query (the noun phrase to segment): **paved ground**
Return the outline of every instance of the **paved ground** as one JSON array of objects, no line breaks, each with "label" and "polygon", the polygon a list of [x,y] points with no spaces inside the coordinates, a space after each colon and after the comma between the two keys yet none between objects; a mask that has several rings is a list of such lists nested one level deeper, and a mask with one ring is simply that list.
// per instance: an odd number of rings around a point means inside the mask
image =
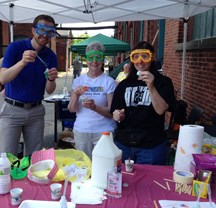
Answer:
[{"label": "paved ground", "polygon": [[[46,148],[55,147],[56,144],[54,142],[54,105],[53,103],[49,103],[43,102],[44,105],[46,110],[45,121],[44,140],[44,147]],[[68,73],[62,72],[60,72],[56,82],[57,84],[57,86],[55,92],[52,94],[60,94],[63,92],[63,88],[66,86],[68,90],[69,91],[70,91],[73,78],[72,71],[68,71]],[[58,121],[57,124],[58,122],[58,136],[61,131],[62,131],[62,127],[61,122]],[[48,94],[45,94],[45,98],[49,96]]]}]

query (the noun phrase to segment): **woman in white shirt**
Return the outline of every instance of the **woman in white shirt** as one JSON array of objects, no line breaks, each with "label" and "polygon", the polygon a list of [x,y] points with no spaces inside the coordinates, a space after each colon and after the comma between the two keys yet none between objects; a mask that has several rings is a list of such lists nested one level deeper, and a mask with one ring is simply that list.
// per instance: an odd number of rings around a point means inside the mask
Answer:
[{"label": "woman in white shirt", "polygon": [[89,69],[87,73],[76,78],[73,82],[72,86],[71,99],[69,103],[68,108],[71,112],[76,112],[77,117],[75,122],[73,131],[74,135],[76,149],[82,150],[92,159],[92,151],[94,147],[100,138],[102,132],[106,131],[113,132],[116,126],[115,122],[112,118],[112,116],[110,113],[110,108],[114,91],[116,87],[115,80],[104,73],[104,53],[105,49],[103,45],[99,42],[92,42],[87,46],[86,50],[86,54],[87,64]]}]

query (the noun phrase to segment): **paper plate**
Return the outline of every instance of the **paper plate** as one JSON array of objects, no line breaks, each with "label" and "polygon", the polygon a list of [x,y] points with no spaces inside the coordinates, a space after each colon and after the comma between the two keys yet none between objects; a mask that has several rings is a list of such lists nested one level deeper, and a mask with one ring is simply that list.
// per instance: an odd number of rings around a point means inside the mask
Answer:
[{"label": "paper plate", "polygon": [[[37,207],[44,208],[59,208],[60,206],[60,202],[58,201],[48,201],[32,200],[25,200],[20,204],[19,208],[39,208]],[[67,202],[67,208],[75,208],[76,206],[75,204],[71,202]]]}]

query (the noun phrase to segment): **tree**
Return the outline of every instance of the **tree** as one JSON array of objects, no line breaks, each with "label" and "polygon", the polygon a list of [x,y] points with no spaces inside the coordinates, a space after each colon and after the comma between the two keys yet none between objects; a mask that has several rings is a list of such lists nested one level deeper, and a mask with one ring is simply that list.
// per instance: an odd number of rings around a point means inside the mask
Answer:
[{"label": "tree", "polygon": [[[82,41],[84,40],[82,39],[74,39],[76,38],[73,39],[72,37],[71,44],[72,45],[76,44]],[[92,37],[88,34],[84,33],[85,34],[80,34],[78,37],[86,39]],[[76,60],[75,59],[76,56],[80,56],[80,54],[78,53],[73,52],[72,55],[72,60]],[[86,58],[81,56],[81,61],[82,63],[86,61]],[[71,34],[72,36],[73,37],[73,34]]]}]

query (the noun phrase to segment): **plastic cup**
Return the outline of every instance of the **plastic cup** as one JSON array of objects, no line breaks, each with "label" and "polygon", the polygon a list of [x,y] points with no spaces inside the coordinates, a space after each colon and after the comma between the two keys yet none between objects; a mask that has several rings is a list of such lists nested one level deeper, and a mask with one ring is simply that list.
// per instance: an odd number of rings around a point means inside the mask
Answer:
[{"label": "plastic cup", "polygon": [[11,198],[11,204],[14,205],[19,205],[21,203],[22,199],[22,197],[23,189],[19,188],[15,188],[10,190]]},{"label": "plastic cup", "polygon": [[134,161],[135,160],[125,160],[125,164],[126,172],[132,172],[133,171]]},{"label": "plastic cup", "polygon": [[61,195],[61,192],[62,184],[58,183],[54,183],[50,185],[51,191],[51,198],[54,200],[60,199]]}]

